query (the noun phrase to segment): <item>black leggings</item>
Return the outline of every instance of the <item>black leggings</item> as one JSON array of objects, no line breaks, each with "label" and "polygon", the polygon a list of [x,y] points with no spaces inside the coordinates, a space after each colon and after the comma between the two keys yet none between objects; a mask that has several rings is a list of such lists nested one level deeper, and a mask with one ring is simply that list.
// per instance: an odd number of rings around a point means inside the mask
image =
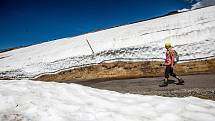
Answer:
[{"label": "black leggings", "polygon": [[170,66],[166,66],[165,73],[165,78],[169,78],[169,74],[170,75],[176,78],[176,74],[173,72],[173,68]]}]

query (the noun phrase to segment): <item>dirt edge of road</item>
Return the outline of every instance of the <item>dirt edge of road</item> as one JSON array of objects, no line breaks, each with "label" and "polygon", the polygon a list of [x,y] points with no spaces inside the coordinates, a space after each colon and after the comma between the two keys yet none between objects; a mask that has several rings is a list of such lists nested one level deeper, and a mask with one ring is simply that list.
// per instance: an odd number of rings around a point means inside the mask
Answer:
[{"label": "dirt edge of road", "polygon": [[[156,77],[163,76],[164,74],[164,68],[159,65],[163,62],[159,61],[115,61],[117,62],[102,63],[100,64],[83,67],[61,71],[57,73],[51,74],[45,74],[38,77],[34,78],[34,80],[49,81],[57,81],[59,82],[64,81],[62,82],[74,80],[80,81],[95,80],[103,80],[124,79],[133,78],[152,77]],[[215,71],[215,59],[209,59],[207,60],[202,60],[186,62],[177,64],[175,67],[175,72],[179,75],[189,75],[193,74],[210,73],[214,73]]]}]

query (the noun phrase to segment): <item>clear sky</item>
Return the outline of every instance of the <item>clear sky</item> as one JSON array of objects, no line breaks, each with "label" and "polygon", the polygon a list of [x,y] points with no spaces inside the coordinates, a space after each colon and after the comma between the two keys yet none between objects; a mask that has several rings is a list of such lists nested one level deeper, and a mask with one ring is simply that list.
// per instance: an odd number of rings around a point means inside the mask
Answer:
[{"label": "clear sky", "polygon": [[190,8],[192,3],[188,2],[188,0],[0,0],[0,49],[25,45],[33,44],[60,38],[74,36],[83,33],[118,25],[129,23],[146,19],[157,16],[163,15],[171,11],[177,10],[185,8]]}]

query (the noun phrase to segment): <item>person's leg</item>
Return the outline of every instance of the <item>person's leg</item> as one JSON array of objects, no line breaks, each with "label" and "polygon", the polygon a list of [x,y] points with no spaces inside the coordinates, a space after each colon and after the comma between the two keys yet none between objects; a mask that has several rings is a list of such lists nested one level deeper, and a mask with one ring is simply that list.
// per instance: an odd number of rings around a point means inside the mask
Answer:
[{"label": "person's leg", "polygon": [[165,70],[165,75],[164,82],[167,83],[169,78],[170,70],[169,66],[168,68],[167,66]]},{"label": "person's leg", "polygon": [[163,87],[168,85],[168,80],[170,72],[170,66],[166,66],[165,69],[165,75],[164,82],[158,86]]},{"label": "person's leg", "polygon": [[174,71],[172,67],[170,69],[170,75],[175,78],[178,79],[180,78],[174,73]]},{"label": "person's leg", "polygon": [[184,83],[183,79],[178,76],[174,73],[174,69],[171,67],[170,71],[170,75],[177,79],[178,81],[178,83]]}]

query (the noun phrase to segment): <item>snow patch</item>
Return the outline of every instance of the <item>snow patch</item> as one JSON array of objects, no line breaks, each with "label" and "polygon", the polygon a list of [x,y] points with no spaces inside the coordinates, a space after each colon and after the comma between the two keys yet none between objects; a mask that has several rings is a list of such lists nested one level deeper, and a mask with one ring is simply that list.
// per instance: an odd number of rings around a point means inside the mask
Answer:
[{"label": "snow patch", "polygon": [[88,87],[82,86],[75,84],[67,84],[51,82],[44,82],[25,80],[2,80],[0,83],[0,120],[3,121],[26,121],[28,120],[35,121],[102,121],[160,121],[164,120],[179,121],[189,120],[190,121],[203,121],[201,120],[214,121],[215,119],[215,102],[192,97],[180,98],[175,98],[155,96],[148,96],[129,94],[123,94],[112,91],[103,90],[95,89]]}]

